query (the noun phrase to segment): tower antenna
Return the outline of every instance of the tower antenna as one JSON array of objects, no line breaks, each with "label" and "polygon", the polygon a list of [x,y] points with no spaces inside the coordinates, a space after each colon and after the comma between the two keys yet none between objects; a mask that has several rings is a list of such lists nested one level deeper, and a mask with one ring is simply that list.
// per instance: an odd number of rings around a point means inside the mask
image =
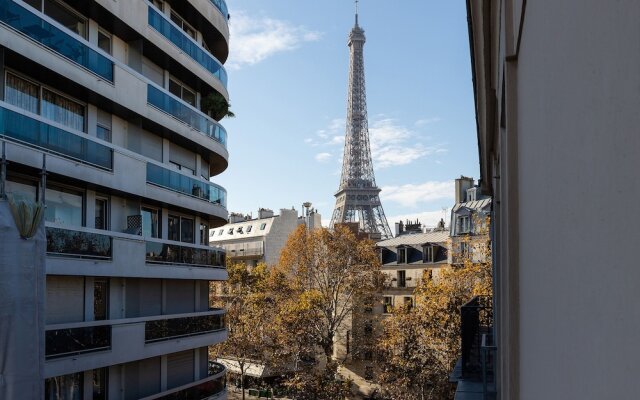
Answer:
[{"label": "tower antenna", "polygon": [[358,6],[359,0],[355,0],[355,25],[358,26]]}]

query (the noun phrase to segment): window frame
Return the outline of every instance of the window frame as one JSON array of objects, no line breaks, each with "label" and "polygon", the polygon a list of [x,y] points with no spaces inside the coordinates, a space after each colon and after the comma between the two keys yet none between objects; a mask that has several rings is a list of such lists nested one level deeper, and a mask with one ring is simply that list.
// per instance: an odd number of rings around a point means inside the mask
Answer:
[{"label": "window frame", "polygon": [[[96,46],[106,53],[110,55],[112,55],[113,51],[113,34],[101,27],[98,27],[97,32],[97,39]],[[104,49],[99,45],[100,41],[100,35],[102,35],[106,37],[109,41],[109,49],[108,51]]]}]

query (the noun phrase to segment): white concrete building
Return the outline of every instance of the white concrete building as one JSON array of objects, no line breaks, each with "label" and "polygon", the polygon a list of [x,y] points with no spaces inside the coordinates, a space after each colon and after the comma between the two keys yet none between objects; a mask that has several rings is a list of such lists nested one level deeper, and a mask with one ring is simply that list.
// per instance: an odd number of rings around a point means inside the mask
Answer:
[{"label": "white concrete building", "polygon": [[[638,219],[635,209],[640,190],[640,5],[637,0],[605,1],[579,1],[467,0],[478,135],[482,192],[493,197],[493,252],[495,285],[494,314],[495,355],[494,362],[498,399],[510,400],[557,399],[637,399],[640,387],[635,367],[640,356],[640,326],[638,249]],[[461,393],[461,399],[482,398],[482,384],[476,397]],[[493,352],[490,340],[485,349]]]},{"label": "white concrete building", "polygon": [[280,253],[290,236],[299,224],[305,224],[311,229],[321,227],[321,215],[314,210],[305,211],[305,215],[300,217],[296,209],[281,209],[279,215],[275,215],[271,209],[259,208],[258,217],[254,218],[240,214],[231,213],[229,221],[226,225],[210,230],[209,242],[211,246],[219,246],[224,248],[229,262],[243,262],[249,266],[255,266],[260,262],[264,262],[269,265],[274,265],[279,261]]},{"label": "white concrete building", "polygon": [[[32,368],[41,376],[30,384],[43,389],[45,399],[96,399],[224,398],[224,368],[208,362],[207,347],[227,338],[223,310],[209,309],[209,282],[227,279],[224,250],[209,247],[208,230],[227,221],[226,191],[209,180],[227,169],[226,132],[211,110],[203,111],[206,97],[214,94],[228,99],[225,63],[229,50],[228,12],[224,0],[86,0],[0,0],[0,138],[7,150],[6,192],[32,199],[46,199],[46,306],[40,311],[45,318],[43,368]],[[40,178],[43,155],[46,155],[46,186]],[[0,377],[0,397],[7,381]]]}]

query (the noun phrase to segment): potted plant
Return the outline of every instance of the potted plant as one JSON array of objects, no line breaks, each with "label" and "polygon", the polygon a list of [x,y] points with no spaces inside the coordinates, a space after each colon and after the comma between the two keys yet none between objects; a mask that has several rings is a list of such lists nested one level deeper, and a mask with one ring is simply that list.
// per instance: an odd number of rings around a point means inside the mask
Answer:
[{"label": "potted plant", "polygon": [[201,103],[201,107],[204,112],[210,115],[218,121],[225,117],[235,117],[235,115],[230,109],[230,105],[228,101],[221,94],[216,91],[213,91],[206,96],[202,98]]}]

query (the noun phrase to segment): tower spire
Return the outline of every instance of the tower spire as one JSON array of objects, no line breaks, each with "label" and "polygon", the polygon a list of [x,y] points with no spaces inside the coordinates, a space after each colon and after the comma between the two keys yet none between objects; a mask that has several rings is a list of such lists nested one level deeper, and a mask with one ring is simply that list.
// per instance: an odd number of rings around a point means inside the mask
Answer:
[{"label": "tower spire", "polygon": [[379,197],[380,190],[376,184],[373,169],[368,130],[363,50],[366,39],[362,28],[358,26],[358,6],[359,0],[355,0],[356,12],[356,24],[349,34],[348,45],[350,49],[350,62],[345,140],[342,171],[339,189],[335,195],[336,203],[331,222],[331,228],[340,223],[357,222],[362,231],[372,234],[376,234],[383,238],[388,238],[392,237]]}]

